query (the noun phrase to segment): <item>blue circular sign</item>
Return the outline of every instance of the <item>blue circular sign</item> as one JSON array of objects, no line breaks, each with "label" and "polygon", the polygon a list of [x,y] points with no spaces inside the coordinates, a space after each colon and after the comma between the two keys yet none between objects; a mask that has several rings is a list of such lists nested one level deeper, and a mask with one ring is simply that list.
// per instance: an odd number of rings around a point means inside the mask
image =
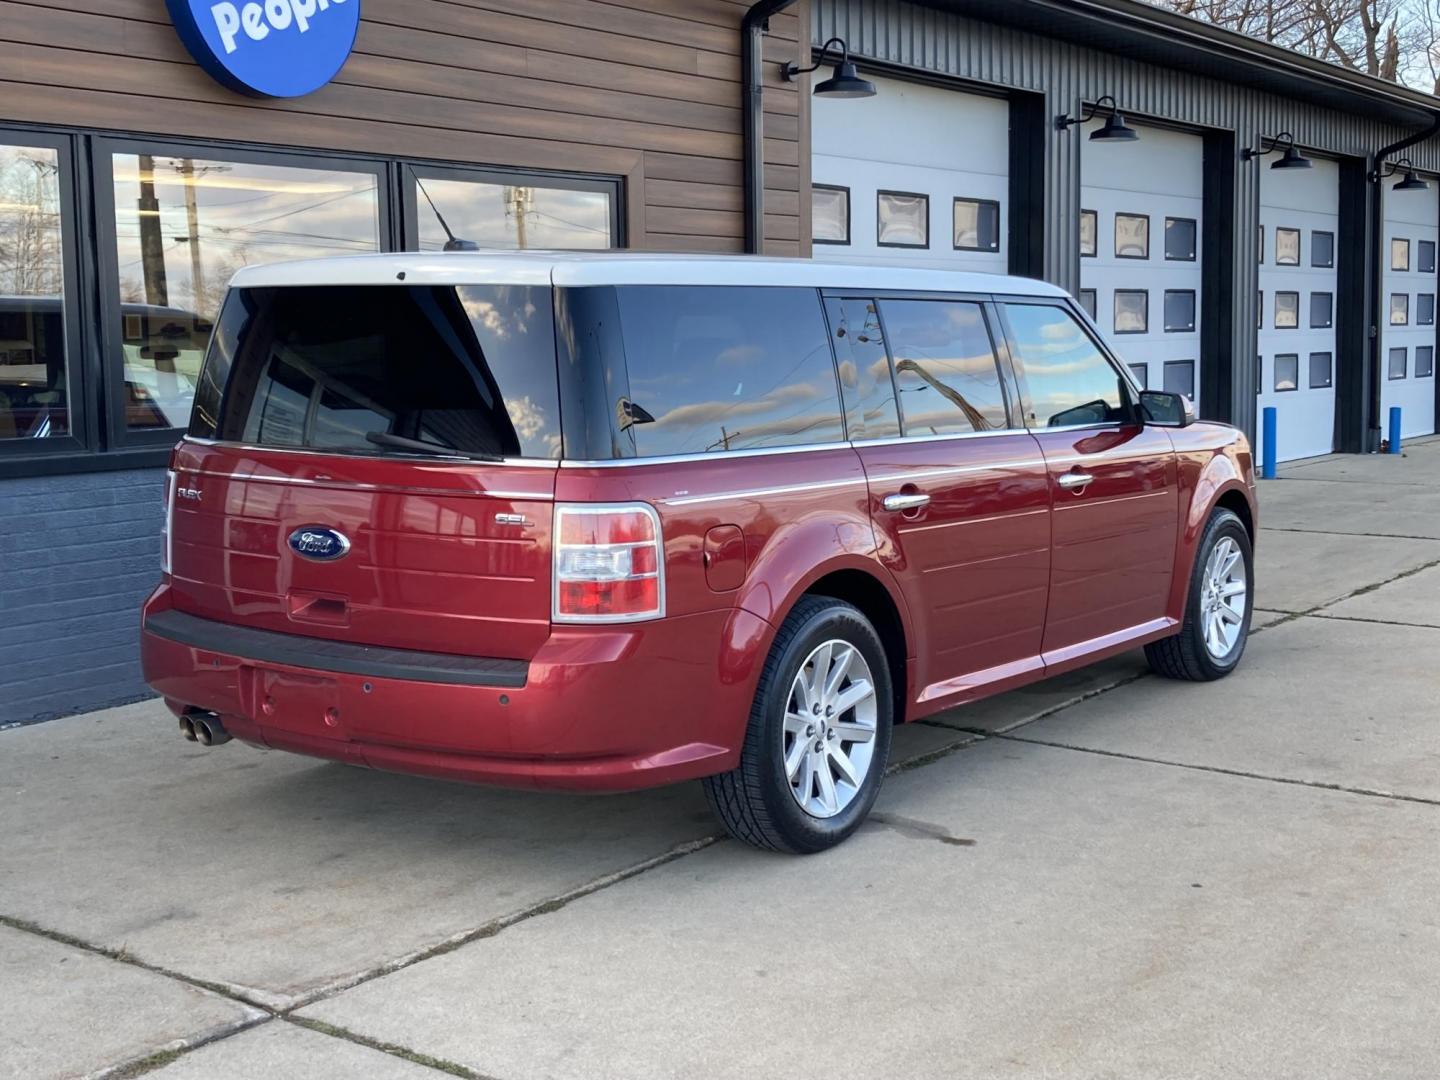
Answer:
[{"label": "blue circular sign", "polygon": [[228,88],[254,96],[295,97],[317,90],[336,75],[350,54],[358,28],[361,0],[166,0],[173,22],[188,51],[209,74]]}]

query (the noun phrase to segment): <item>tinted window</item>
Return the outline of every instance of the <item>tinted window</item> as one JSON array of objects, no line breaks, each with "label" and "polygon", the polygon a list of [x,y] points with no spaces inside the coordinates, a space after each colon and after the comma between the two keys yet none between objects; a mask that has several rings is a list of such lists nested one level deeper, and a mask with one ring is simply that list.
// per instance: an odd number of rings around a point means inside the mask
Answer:
[{"label": "tinted window", "polygon": [[1309,355],[1309,388],[1326,388],[1332,386],[1332,354],[1328,352],[1314,352]]},{"label": "tinted window", "polygon": [[1181,394],[1192,398],[1194,394],[1194,361],[1186,360],[1182,361],[1165,361],[1163,372],[1164,383],[1163,388],[1165,392]]},{"label": "tinted window", "polygon": [[1056,306],[1011,304],[1006,309],[1029,394],[1029,425],[1039,427],[1111,422],[1129,418],[1121,377],[1067,310]]},{"label": "tinted window", "polygon": [[1333,295],[1328,292],[1315,292],[1310,294],[1310,327],[1315,328],[1326,328],[1331,326],[1333,319]]},{"label": "tinted window", "polygon": [[1194,261],[1196,257],[1197,225],[1193,219],[1167,218],[1165,222],[1165,258],[1169,260]]},{"label": "tinted window", "polygon": [[1277,354],[1274,358],[1274,390],[1279,393],[1298,390],[1298,382],[1299,360],[1298,354]]},{"label": "tinted window", "polygon": [[999,203],[992,200],[957,198],[953,202],[954,247],[959,250],[999,251]]},{"label": "tinted window", "polygon": [[834,346],[842,395],[845,405],[847,427],[850,439],[872,439],[898,436],[900,432],[894,384],[875,301],[866,299],[830,299],[826,304]]},{"label": "tinted window", "polygon": [[967,302],[894,300],[881,302],[881,312],[888,335],[906,436],[924,436],[1008,428],[1004,397],[992,344],[980,304]]},{"label": "tinted window", "polygon": [[617,288],[629,386],[629,404],[621,403],[638,456],[678,455],[838,441],[843,438],[836,378],[820,301],[814,289],[743,287],[635,286]]},{"label": "tinted window", "polygon": [[1423,273],[1434,273],[1436,269],[1436,245],[1435,241],[1419,240],[1417,246],[1417,271]]},{"label": "tinted window", "polygon": [[1165,331],[1170,332],[1186,332],[1195,330],[1196,296],[1194,290],[1166,290],[1164,295],[1165,315]]},{"label": "tinted window", "polygon": [[1312,231],[1311,256],[1311,266],[1316,267],[1334,267],[1334,233],[1327,231]]},{"label": "tinted window", "polygon": [[303,446],[343,452],[404,453],[405,449],[376,443],[369,435],[383,433],[465,452],[533,457],[558,457],[560,446],[551,306],[548,289],[523,287],[325,286],[233,290],[225,304],[197,391],[190,434],[266,445]]}]

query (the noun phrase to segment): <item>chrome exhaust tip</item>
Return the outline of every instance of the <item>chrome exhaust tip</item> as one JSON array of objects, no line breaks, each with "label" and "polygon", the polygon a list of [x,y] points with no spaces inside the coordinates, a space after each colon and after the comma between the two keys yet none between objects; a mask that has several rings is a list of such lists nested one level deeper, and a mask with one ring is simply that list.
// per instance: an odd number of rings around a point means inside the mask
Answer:
[{"label": "chrome exhaust tip", "polygon": [[197,735],[194,723],[189,716],[181,716],[178,721],[180,734],[187,740],[192,742],[197,741]]}]

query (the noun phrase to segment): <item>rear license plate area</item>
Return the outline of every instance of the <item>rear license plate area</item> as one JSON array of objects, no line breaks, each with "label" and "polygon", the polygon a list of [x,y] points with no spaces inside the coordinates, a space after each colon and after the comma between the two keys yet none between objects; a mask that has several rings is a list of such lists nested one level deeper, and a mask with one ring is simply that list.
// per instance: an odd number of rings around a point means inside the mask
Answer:
[{"label": "rear license plate area", "polygon": [[256,666],[251,669],[251,714],[253,719],[263,726],[298,734],[332,738],[345,738],[341,708],[341,691],[337,681],[330,678]]}]

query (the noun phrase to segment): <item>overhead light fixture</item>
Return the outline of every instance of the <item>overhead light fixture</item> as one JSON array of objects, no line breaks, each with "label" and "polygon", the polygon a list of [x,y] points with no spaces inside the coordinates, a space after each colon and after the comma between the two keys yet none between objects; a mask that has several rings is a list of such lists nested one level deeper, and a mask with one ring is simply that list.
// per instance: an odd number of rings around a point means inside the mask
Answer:
[{"label": "overhead light fixture", "polygon": [[1276,152],[1283,147],[1282,156],[1270,165],[1271,169],[1277,170],[1286,169],[1311,169],[1312,161],[1306,157],[1296,148],[1293,133],[1283,132],[1275,136],[1261,139],[1261,149],[1247,148],[1242,151],[1242,159],[1246,161],[1257,160]]},{"label": "overhead light fixture", "polygon": [[1391,187],[1395,191],[1428,191],[1429,183],[1417,175],[1410,158],[1403,158],[1393,162],[1384,162],[1378,170],[1370,176],[1372,181],[1379,182],[1403,170],[1402,178]]},{"label": "overhead light fixture", "polygon": [[842,39],[834,36],[825,43],[815,64],[807,68],[802,68],[794,61],[782,64],[781,77],[786,81],[794,81],[798,76],[814,72],[825,63],[832,46],[838,46],[839,58],[834,67],[831,77],[820,82],[813,89],[814,95],[837,99],[845,99],[869,97],[876,95],[876,86],[871,82],[859,77],[856,65],[849,59],[847,43]]},{"label": "overhead light fixture", "polygon": [[1103,95],[1091,105],[1083,109],[1080,117],[1074,117],[1064,114],[1057,116],[1055,122],[1057,130],[1064,131],[1073,125],[1085,123],[1092,119],[1103,109],[1109,109],[1103,126],[1090,134],[1089,141],[1104,142],[1135,141],[1140,137],[1136,130],[1127,125],[1112,95]]}]

